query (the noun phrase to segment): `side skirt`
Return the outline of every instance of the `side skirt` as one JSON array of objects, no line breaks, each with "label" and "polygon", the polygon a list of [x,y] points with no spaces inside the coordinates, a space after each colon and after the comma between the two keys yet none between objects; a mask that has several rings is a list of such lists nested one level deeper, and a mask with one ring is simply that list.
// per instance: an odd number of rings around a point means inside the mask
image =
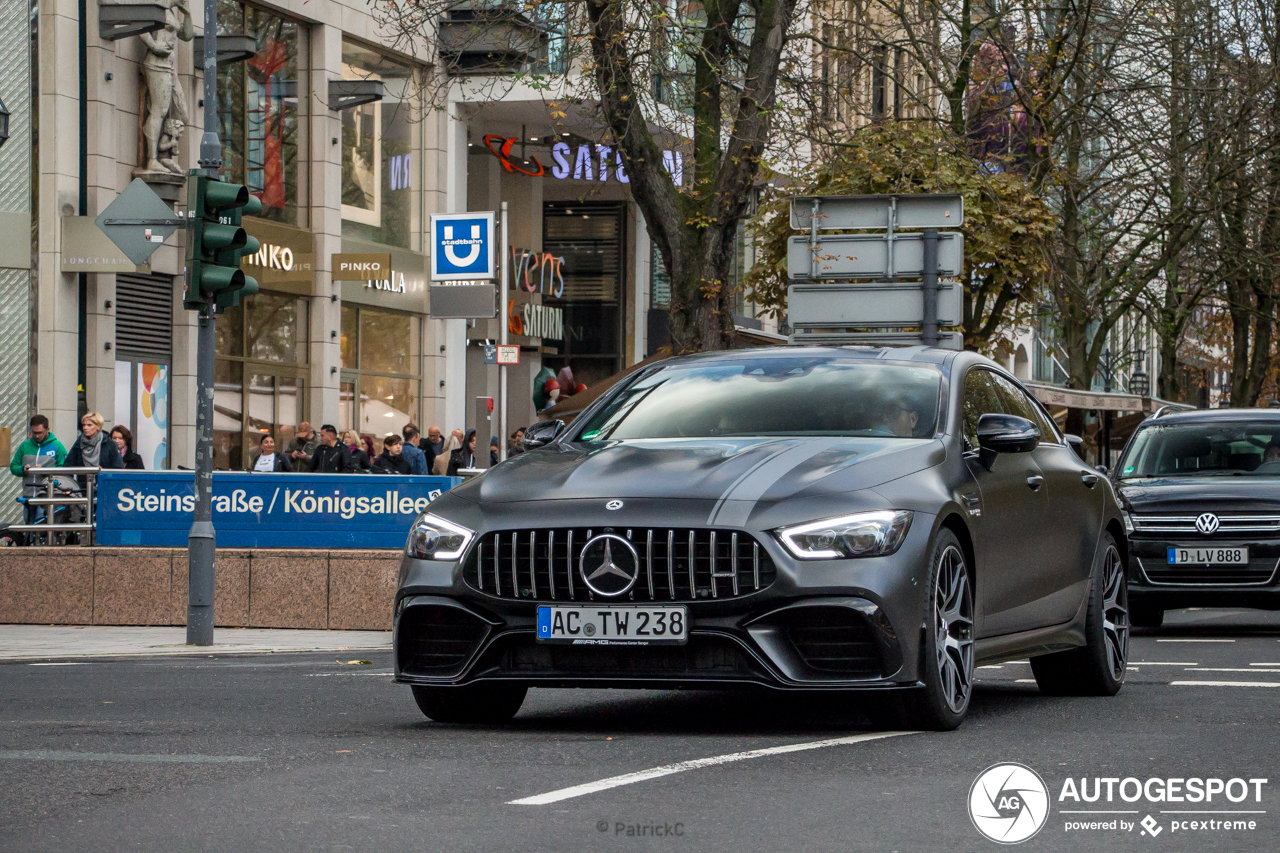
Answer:
[{"label": "side skirt", "polygon": [[1088,606],[1092,587],[1090,582],[1075,615],[1067,622],[1057,625],[1009,634],[979,639],[976,644],[976,664],[980,665],[1053,653],[1086,645],[1085,626]]}]

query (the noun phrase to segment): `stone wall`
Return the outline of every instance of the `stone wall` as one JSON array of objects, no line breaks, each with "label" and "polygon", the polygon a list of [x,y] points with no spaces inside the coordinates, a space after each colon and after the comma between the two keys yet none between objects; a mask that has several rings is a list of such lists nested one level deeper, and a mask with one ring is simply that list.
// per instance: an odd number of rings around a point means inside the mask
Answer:
[{"label": "stone wall", "polygon": [[[188,574],[186,548],[16,547],[0,549],[0,623],[100,625],[186,625]],[[367,630],[389,630],[401,552],[397,550],[218,549],[215,573],[215,625],[225,627]]]}]

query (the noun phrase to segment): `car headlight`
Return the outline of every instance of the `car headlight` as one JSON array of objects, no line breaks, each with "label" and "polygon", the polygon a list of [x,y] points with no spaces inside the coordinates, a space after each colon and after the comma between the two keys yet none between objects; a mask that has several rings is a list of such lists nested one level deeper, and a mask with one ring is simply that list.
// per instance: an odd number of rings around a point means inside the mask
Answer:
[{"label": "car headlight", "polygon": [[421,559],[447,561],[456,560],[461,557],[474,535],[473,531],[431,514],[425,514],[415,522],[409,534],[406,546],[406,552],[409,556]]},{"label": "car headlight", "polygon": [[913,516],[913,512],[887,510],[858,513],[780,529],[776,532],[787,549],[798,559],[833,559],[890,555],[897,551],[904,540]]}]

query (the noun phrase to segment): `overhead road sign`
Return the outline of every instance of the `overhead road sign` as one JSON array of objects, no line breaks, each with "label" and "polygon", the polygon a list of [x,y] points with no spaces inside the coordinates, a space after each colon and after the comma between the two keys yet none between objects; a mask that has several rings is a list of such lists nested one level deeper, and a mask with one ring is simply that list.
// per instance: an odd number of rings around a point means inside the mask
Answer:
[{"label": "overhead road sign", "polygon": [[[925,274],[923,233],[899,233],[890,235],[880,234],[851,234],[821,235],[815,240],[810,236],[797,235],[789,238],[787,261],[788,278],[794,281],[848,280],[853,279],[921,279]],[[958,276],[963,270],[963,235],[958,232],[940,232],[938,236],[938,263],[936,274]]]},{"label": "overhead road sign", "polygon": [[[797,345],[856,345],[879,346],[907,346],[922,345],[922,332],[856,332],[852,333],[825,331],[802,332],[798,330],[790,337],[790,343]],[[955,331],[937,332],[937,342],[929,345],[960,352],[963,348],[963,333]]]},{"label": "overhead road sign", "polygon": [[186,220],[179,217],[169,207],[141,178],[135,178],[102,212],[95,220],[95,224],[134,264],[143,265],[159,246],[177,229],[186,225]]},{"label": "overhead road sign", "polygon": [[495,217],[494,212],[474,212],[470,213],[438,214],[431,216],[431,281],[477,281],[494,279],[497,273],[494,231]]},{"label": "overhead road sign", "polygon": [[817,230],[897,229],[930,228],[955,228],[964,224],[963,197],[958,194],[910,194],[906,195],[816,196],[804,196],[793,198],[791,208],[791,227],[796,230],[812,231],[816,211]]},{"label": "overhead road sign", "polygon": [[[794,329],[842,329],[852,327],[911,327],[919,324],[924,314],[924,291],[922,283],[877,282],[866,284],[792,284],[788,290],[788,322]],[[950,281],[939,284],[937,322],[939,326],[954,326],[963,323],[963,289],[959,282]]]}]

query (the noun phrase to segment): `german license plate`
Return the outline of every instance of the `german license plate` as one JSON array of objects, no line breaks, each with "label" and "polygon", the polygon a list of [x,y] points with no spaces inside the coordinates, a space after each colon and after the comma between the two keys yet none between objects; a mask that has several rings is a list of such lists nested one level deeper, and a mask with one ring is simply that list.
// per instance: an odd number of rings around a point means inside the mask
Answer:
[{"label": "german license plate", "polygon": [[688,623],[687,608],[683,606],[659,606],[647,607],[625,606],[554,606],[538,606],[537,637],[538,642],[583,645],[638,645],[683,644],[687,642]]},{"label": "german license plate", "polygon": [[1248,547],[1168,547],[1167,552],[1167,561],[1169,565],[1181,565],[1185,564],[1204,565],[1238,565],[1249,564]]}]

